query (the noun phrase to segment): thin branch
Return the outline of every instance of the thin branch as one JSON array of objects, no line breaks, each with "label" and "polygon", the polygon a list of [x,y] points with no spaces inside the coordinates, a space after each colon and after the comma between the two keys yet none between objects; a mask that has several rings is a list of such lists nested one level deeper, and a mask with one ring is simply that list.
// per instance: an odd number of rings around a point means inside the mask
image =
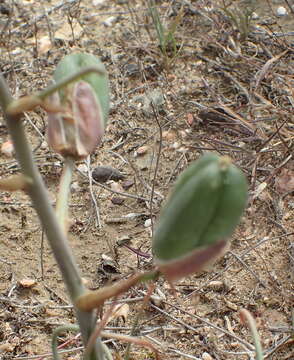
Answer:
[{"label": "thin branch", "polygon": [[159,130],[159,144],[154,173],[152,184],[152,187],[150,197],[150,216],[152,227],[152,234],[154,234],[153,214],[153,199],[155,191],[155,181],[156,179],[159,166],[159,162],[162,148],[162,128],[158,118],[158,115],[155,107],[153,103],[154,102],[151,102],[151,106],[153,111],[154,117],[158,126]]},{"label": "thin branch", "polygon": [[[0,74],[0,104],[4,110],[4,114],[17,156],[23,175],[31,179],[33,184],[29,184],[27,190],[47,236],[48,241],[52,249],[72,301],[74,303],[76,298],[80,296],[86,291],[83,283],[76,263],[64,232],[59,223],[49,198],[47,190],[39,172],[35,164],[30,146],[25,135],[23,124],[21,120],[21,115],[8,115],[5,110],[13,100],[3,77]],[[95,319],[92,312],[86,312],[76,309],[78,322],[80,327],[84,344],[86,344],[94,326]]]}]

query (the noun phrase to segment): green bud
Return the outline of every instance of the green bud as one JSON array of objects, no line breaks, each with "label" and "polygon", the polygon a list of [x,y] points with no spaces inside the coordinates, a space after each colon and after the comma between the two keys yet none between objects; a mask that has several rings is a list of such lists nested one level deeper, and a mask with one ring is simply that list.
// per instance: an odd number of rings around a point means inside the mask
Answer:
[{"label": "green bud", "polygon": [[[192,272],[197,271],[223,251],[229,237],[239,222],[247,202],[247,182],[241,170],[234,166],[227,157],[221,157],[212,153],[203,156],[182,173],[178,180],[172,193],[162,211],[153,239],[153,250],[157,264],[165,269],[165,273],[171,278],[184,276]],[[177,263],[178,270],[174,272],[175,268],[173,263]],[[191,264],[187,261],[189,257]]]},{"label": "green bud", "polygon": [[[91,54],[85,53],[74,53],[66,56],[60,61],[53,75],[55,82],[57,82],[67,77],[76,73],[82,69],[87,67],[94,66],[98,67],[105,75],[101,75],[94,72],[89,73],[81,77],[80,79],[85,81],[92,87],[101,106],[103,114],[104,124],[105,126],[108,118],[109,106],[109,85],[107,73],[103,64],[100,59],[95,56]],[[68,87],[67,87],[60,90],[59,92],[61,104],[65,103],[67,100],[68,91]],[[69,87],[73,85],[70,83]]]}]

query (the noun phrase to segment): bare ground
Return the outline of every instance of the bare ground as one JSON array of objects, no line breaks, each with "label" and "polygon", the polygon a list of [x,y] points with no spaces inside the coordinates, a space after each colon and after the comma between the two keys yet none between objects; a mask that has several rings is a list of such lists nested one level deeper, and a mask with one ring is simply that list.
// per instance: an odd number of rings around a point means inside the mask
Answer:
[{"label": "bare ground", "polygon": [[[154,28],[147,11],[147,1],[105,1],[100,5],[94,1],[68,1],[60,4],[54,1],[7,1],[1,2],[1,68],[14,96],[18,97],[43,88],[49,83],[55,66],[64,55],[73,51],[87,51],[101,57],[107,67],[111,83],[112,105],[109,122],[103,144],[91,157],[91,170],[100,165],[110,165],[124,173],[124,179],[116,183],[94,184],[91,190],[84,163],[78,164],[70,206],[71,212],[70,242],[87,286],[92,289],[128,276],[138,270],[147,270],[151,265],[151,227],[146,227],[150,218],[158,218],[162,201],[180,172],[206,151],[228,154],[247,176],[250,186],[250,200],[241,224],[233,236],[229,251],[210,270],[175,283],[176,294],[162,279],[157,284],[154,292],[157,297],[142,311],[135,334],[151,342],[165,359],[253,359],[251,334],[239,318],[239,309],[246,308],[255,316],[267,359],[293,359],[293,279],[294,275],[293,198],[294,165],[293,154],[293,83],[293,41],[294,15],[287,6],[291,1],[259,1],[256,12],[260,17],[253,21],[247,38],[221,8],[224,2],[184,1],[183,12],[175,35],[179,52],[172,62],[172,49],[165,58],[160,51]],[[41,359],[50,357],[50,340],[53,329],[61,324],[76,322],[58,269],[28,197],[22,193],[1,193],[0,238],[0,358],[5,359]],[[46,116],[41,109],[26,114],[25,125],[39,167],[54,203],[62,166],[60,158],[48,149],[45,139]],[[129,306],[126,314],[109,322],[106,329],[123,334],[130,334],[136,316],[142,307],[142,299],[147,290],[144,284],[125,293],[120,300]],[[180,2],[157,2],[163,23],[171,23],[180,9]],[[59,343],[72,339],[63,358],[80,359],[80,339],[66,333]],[[1,153],[1,177],[19,172],[17,162]],[[131,359],[152,359],[154,354],[144,347],[131,346]],[[108,344],[118,360],[122,358],[127,345],[116,340]],[[158,102],[156,117],[147,100],[151,92]],[[2,144],[10,139],[3,121],[0,127]],[[287,8],[288,15],[283,17],[274,16],[278,5]],[[123,239],[130,248],[139,250],[133,251],[121,244]],[[125,218],[130,213],[138,214],[133,218]],[[98,207],[94,206],[93,197],[98,201]],[[239,7],[245,2],[233,2]]]}]

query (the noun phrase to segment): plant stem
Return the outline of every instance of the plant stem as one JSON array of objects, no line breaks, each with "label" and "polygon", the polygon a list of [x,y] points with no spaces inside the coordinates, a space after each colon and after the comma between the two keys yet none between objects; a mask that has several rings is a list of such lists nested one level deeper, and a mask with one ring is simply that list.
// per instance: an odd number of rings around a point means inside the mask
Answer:
[{"label": "plant stem", "polygon": [[69,198],[71,181],[74,167],[74,159],[67,157],[69,158],[65,158],[64,163],[63,174],[62,172],[61,180],[59,186],[59,192],[57,197],[56,210],[57,217],[61,225],[64,230],[65,234],[67,233],[68,225],[68,202]]},{"label": "plant stem", "polygon": [[57,82],[52,84],[46,88],[34,94],[27,96],[25,96],[19,99],[15,100],[11,98],[11,102],[10,100],[8,104],[7,103],[5,108],[7,109],[6,113],[11,116],[21,114],[25,111],[29,111],[33,109],[37,106],[45,106],[44,99],[50,95],[51,95],[60,89],[75,81],[81,77],[86,75],[89,73],[96,73],[100,75],[105,75],[105,70],[100,68],[97,66],[90,66],[85,68]]},{"label": "plant stem", "polygon": [[[72,303],[85,292],[85,288],[83,284],[75,261],[67,241],[67,238],[63,230],[58,221],[49,199],[48,193],[40,174],[34,162],[32,152],[26,138],[21,118],[22,114],[14,115],[8,115],[6,112],[7,107],[13,100],[3,76],[0,73],[0,102],[14,146],[17,158],[24,176],[32,179],[32,184],[28,184],[27,191],[47,236],[48,241],[53,251],[57,263],[62,274],[63,279],[67,287]],[[95,325],[95,320],[94,313],[82,311],[76,308],[76,314],[81,332],[84,345],[86,345]],[[90,359],[96,359],[103,360],[104,357],[96,357],[94,352],[92,352]]]},{"label": "plant stem", "polygon": [[51,344],[52,350],[53,359],[56,360],[60,360],[60,357],[58,353],[58,348],[57,341],[59,334],[64,332],[67,331],[77,332],[79,331],[79,327],[77,325],[69,324],[68,325],[64,325],[60,326],[53,331]]},{"label": "plant stem", "polygon": [[100,68],[98,67],[100,66],[88,66],[90,67],[86,67],[72,75],[70,75],[61,80],[56,83],[54,83],[46,88],[35,94],[36,97],[43,100],[50,95],[62,88],[75,81],[81,77],[86,75],[89,73],[96,73],[100,75],[105,75],[105,70]]},{"label": "plant stem", "polygon": [[251,333],[253,337],[256,354],[256,360],[264,360],[262,348],[258,331],[257,330],[255,321],[253,317],[250,312],[245,309],[243,309],[240,311],[240,315],[242,320],[245,318],[248,323]]}]

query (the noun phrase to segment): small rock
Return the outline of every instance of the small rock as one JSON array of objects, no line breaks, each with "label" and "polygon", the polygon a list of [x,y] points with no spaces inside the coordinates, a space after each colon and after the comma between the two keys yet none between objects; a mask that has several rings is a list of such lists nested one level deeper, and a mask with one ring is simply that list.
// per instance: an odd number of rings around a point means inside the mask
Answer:
[{"label": "small rock", "polygon": [[143,146],[139,147],[136,151],[136,153],[138,156],[146,154],[149,148],[146,144],[145,146]]},{"label": "small rock", "polygon": [[192,129],[187,129],[185,130],[180,130],[179,133],[180,137],[183,139],[187,138],[188,133],[189,134],[186,130],[190,130]]},{"label": "small rock", "polygon": [[130,188],[134,185],[134,181],[132,180],[127,180],[122,183],[122,187],[124,190],[128,190]]},{"label": "small rock", "polygon": [[156,288],[153,295],[150,296],[152,302],[157,306],[163,305],[163,302],[167,300],[167,299],[164,293],[158,288]]},{"label": "small rock", "polygon": [[41,145],[41,149],[44,150],[48,149],[48,145],[46,141],[43,141]]},{"label": "small rock", "polygon": [[8,158],[12,158],[14,153],[14,147],[12,141],[9,140],[9,141],[4,142],[1,147],[1,153],[7,157]]},{"label": "small rock", "polygon": [[124,191],[123,190],[121,184],[117,182],[112,182],[110,185],[110,187],[113,191],[120,192],[120,193]]},{"label": "small rock", "polygon": [[125,215],[125,218],[130,219],[131,219],[131,220],[136,218],[137,217],[141,215],[137,213],[129,213]]},{"label": "small rock", "polygon": [[30,288],[36,285],[36,280],[29,278],[25,278],[19,281],[19,285],[24,288]]},{"label": "small rock", "polygon": [[179,142],[175,142],[172,144],[172,148],[177,149],[180,147],[180,146]]},{"label": "small rock", "polygon": [[223,281],[219,281],[215,280],[216,281],[211,281],[208,285],[207,284],[208,288],[210,288],[217,291],[223,290],[225,286]]},{"label": "small rock", "polygon": [[133,63],[127,63],[124,67],[124,69],[126,76],[131,76],[136,74],[139,73],[140,69],[138,65],[139,64]]},{"label": "small rock", "polygon": [[132,238],[127,235],[123,235],[123,236],[116,240],[116,244],[119,246],[123,246],[122,245],[130,243],[131,239]]},{"label": "small rock", "polygon": [[92,176],[94,180],[100,183],[104,183],[109,180],[111,180],[118,181],[123,179],[124,177],[124,175],[119,171],[109,166],[99,166],[95,168],[92,173]]},{"label": "small rock", "polygon": [[259,19],[259,15],[255,12],[253,12],[251,16],[252,20],[258,20]]},{"label": "small rock", "polygon": [[71,185],[71,189],[73,192],[77,192],[81,189],[77,181],[73,182]]},{"label": "small rock", "polygon": [[47,36],[43,36],[38,42],[38,52],[42,55],[47,53],[52,47],[52,43],[49,37]]},{"label": "small rock", "polygon": [[54,167],[59,168],[63,167],[62,166],[62,165],[60,161],[57,161],[53,162]]},{"label": "small rock", "polygon": [[193,125],[195,121],[194,122],[194,117],[192,113],[188,113],[187,116],[187,120],[186,120],[188,125],[190,126],[194,126]]},{"label": "small rock", "polygon": [[202,359],[205,360],[213,360],[212,356],[208,353],[206,352],[205,351],[202,355]]},{"label": "small rock", "polygon": [[178,151],[176,152],[185,153],[189,150],[184,146],[182,146],[176,150]]},{"label": "small rock", "polygon": [[233,303],[228,300],[225,299],[225,302],[228,308],[234,311],[237,311],[238,310],[238,306],[237,305]]},{"label": "small rock", "polygon": [[94,6],[98,6],[102,5],[105,1],[106,0],[93,0],[92,2]]},{"label": "small rock", "polygon": [[120,197],[115,197],[115,196],[111,198],[111,202],[115,205],[121,205],[123,204],[125,199]]},{"label": "small rock", "polygon": [[277,16],[281,16],[280,17],[287,15],[287,11],[285,7],[281,6],[277,8],[276,12]]},{"label": "small rock", "polygon": [[103,24],[107,27],[110,27],[114,25],[114,24],[117,20],[117,17],[115,16],[112,16],[108,17],[104,22],[103,20]]},{"label": "small rock", "polygon": [[151,218],[150,218],[146,220],[144,224],[145,229],[146,228],[151,226],[152,224]]},{"label": "small rock", "polygon": [[86,164],[79,164],[77,167],[80,172],[87,173],[88,169]]},{"label": "small rock", "polygon": [[120,272],[117,267],[115,261],[109,256],[105,254],[102,254],[101,257],[101,263],[97,270],[98,270],[98,273],[101,272],[105,274],[106,275],[118,273]]}]

